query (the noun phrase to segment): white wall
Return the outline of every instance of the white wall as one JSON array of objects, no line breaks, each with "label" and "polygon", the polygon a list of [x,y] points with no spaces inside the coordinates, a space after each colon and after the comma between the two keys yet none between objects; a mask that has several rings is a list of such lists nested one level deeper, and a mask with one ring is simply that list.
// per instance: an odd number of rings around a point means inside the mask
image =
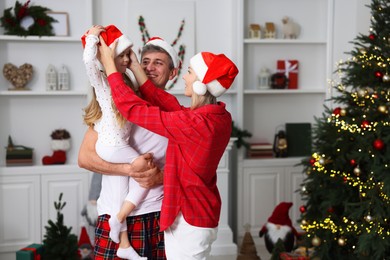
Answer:
[{"label": "white wall", "polygon": [[[195,3],[195,53],[202,51],[208,51],[218,53],[224,53],[234,61],[236,60],[236,53],[235,48],[236,40],[235,32],[236,16],[234,8],[233,9],[235,0],[160,0],[160,2],[177,2],[190,1]],[[113,0],[109,1],[99,0],[94,0],[95,11],[94,12],[94,23],[103,25],[114,24],[121,28],[126,28],[126,26],[134,26],[139,28],[138,24],[130,25],[126,25],[127,15],[127,10],[123,7],[127,6],[126,0]],[[225,102],[234,119],[237,117],[235,111],[237,111],[233,96],[224,94],[220,99]],[[183,104],[188,104],[188,99],[179,96],[179,98]],[[161,21],[161,26],[164,27],[164,21]],[[149,0],[142,0],[146,2]],[[140,37],[138,35],[133,37]]]}]

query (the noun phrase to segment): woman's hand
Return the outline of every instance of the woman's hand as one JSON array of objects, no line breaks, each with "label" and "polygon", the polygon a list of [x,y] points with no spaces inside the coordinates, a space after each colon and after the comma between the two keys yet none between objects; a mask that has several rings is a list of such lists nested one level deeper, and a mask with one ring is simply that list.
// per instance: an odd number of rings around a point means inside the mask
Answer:
[{"label": "woman's hand", "polygon": [[107,77],[108,76],[113,73],[117,71],[114,60],[115,56],[115,51],[119,40],[115,40],[113,44],[113,48],[108,47],[104,40],[101,36],[99,36],[100,42],[101,43],[98,49],[99,50],[98,54],[98,58],[104,67],[105,69]]}]

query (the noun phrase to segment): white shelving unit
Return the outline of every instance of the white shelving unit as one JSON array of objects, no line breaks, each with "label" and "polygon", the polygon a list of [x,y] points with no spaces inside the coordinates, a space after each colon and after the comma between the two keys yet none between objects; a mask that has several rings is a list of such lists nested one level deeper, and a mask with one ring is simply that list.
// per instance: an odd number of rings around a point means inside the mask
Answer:
[{"label": "white shelving unit", "polygon": [[[264,0],[239,0],[237,4],[238,15],[237,38],[238,64],[240,71],[237,80],[238,125],[253,134],[249,142],[273,142],[275,134],[287,123],[314,122],[314,117],[322,114],[324,101],[331,95],[328,83],[332,73],[332,45],[334,5],[334,0],[320,0],[316,1],[306,0],[289,1],[279,0],[272,1]],[[236,234],[239,238],[243,236],[245,232],[244,224],[251,224],[251,232],[257,243],[264,243],[259,241],[258,232],[271,214],[276,205],[283,201],[290,201],[294,203],[290,216],[294,225],[298,228],[296,221],[299,216],[300,197],[295,193],[303,179],[302,167],[296,166],[303,158],[245,159],[244,151],[240,151],[238,165],[237,188],[237,219]],[[298,83],[298,89],[280,89],[258,90],[257,85],[258,75],[262,67],[267,67],[271,73],[275,73],[277,60],[287,60],[298,60],[299,64]],[[255,23],[264,28],[266,22],[273,22],[276,27],[276,39],[249,39],[249,25]],[[287,15],[300,25],[301,31],[297,39],[282,39],[282,18]]]},{"label": "white shelving unit", "polygon": [[[82,59],[82,50],[81,37],[87,28],[92,25],[92,0],[86,0],[81,3],[76,0],[65,1],[55,0],[37,0],[30,3],[30,5],[40,5],[48,8],[55,12],[67,12],[69,17],[68,36],[28,36],[4,35],[4,28],[0,28],[0,67],[7,63],[11,63],[18,67],[25,63],[32,64],[34,73],[32,79],[26,86],[29,90],[24,91],[12,90],[11,84],[4,77],[0,77],[0,117],[2,124],[0,135],[0,143],[3,148],[7,146],[8,136],[12,136],[15,145],[25,145],[34,149],[34,166],[41,165],[42,156],[53,154],[50,145],[50,135],[53,130],[63,128],[69,131],[71,135],[71,149],[67,154],[67,164],[76,165],[78,149],[85,129],[82,120],[82,110],[87,104],[87,94],[89,90],[89,85]],[[67,67],[70,77],[70,91],[46,91],[46,70],[50,63],[58,72],[63,64]],[[7,0],[0,4],[0,11],[6,8],[13,7],[15,1]],[[0,167],[5,167],[5,149],[0,149]]]},{"label": "white shelving unit", "polygon": [[[4,35],[4,30],[0,27],[0,67],[7,63],[11,63],[18,67],[25,63],[32,64],[34,73],[32,80],[27,84],[28,90],[24,91],[14,90],[8,90],[13,87],[2,75],[0,79],[0,147],[0,197],[0,259],[15,259],[15,251],[32,243],[41,243],[45,232],[45,226],[50,218],[55,221],[56,215],[53,202],[58,200],[58,196],[61,191],[64,195],[63,200],[67,202],[64,212],[65,225],[71,226],[74,234],[79,235],[80,228],[83,223],[81,213],[82,208],[87,201],[90,178],[89,172],[79,168],[77,164],[78,149],[82,140],[85,129],[82,120],[82,109],[87,105],[87,95],[89,86],[82,60],[82,46],[80,38],[83,34],[85,29],[92,25],[93,0],[70,0],[66,1],[56,0],[34,0],[29,5],[39,5],[47,7],[56,12],[67,12],[69,16],[69,36],[31,36],[23,37],[11,35]],[[42,157],[53,153],[50,146],[51,140],[51,132],[62,127],[71,133],[71,150],[67,152],[67,161],[65,165],[44,166],[41,162]],[[33,166],[5,167],[6,149],[9,135],[11,136],[15,145],[23,145],[33,148]],[[46,70],[49,64],[55,66],[58,72],[62,64],[67,67],[70,77],[70,91],[46,91]],[[0,3],[0,14],[5,8],[14,7],[15,0],[5,0]]]}]

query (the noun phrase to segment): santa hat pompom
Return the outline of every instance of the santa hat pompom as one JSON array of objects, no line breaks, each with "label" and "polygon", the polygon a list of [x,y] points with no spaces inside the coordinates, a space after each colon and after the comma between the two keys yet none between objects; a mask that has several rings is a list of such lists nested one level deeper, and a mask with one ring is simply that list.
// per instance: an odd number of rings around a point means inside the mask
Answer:
[{"label": "santa hat pompom", "polygon": [[193,91],[198,95],[202,96],[206,94],[207,90],[207,88],[205,84],[199,81],[195,81],[193,84]]},{"label": "santa hat pompom", "polygon": [[[213,96],[218,97],[225,93],[229,89],[238,73],[238,70],[235,64],[228,58],[223,54],[215,54],[208,52],[201,52],[193,56],[190,60],[190,65],[202,83],[206,85],[207,89]],[[193,85],[195,93],[196,93],[194,85]]]}]

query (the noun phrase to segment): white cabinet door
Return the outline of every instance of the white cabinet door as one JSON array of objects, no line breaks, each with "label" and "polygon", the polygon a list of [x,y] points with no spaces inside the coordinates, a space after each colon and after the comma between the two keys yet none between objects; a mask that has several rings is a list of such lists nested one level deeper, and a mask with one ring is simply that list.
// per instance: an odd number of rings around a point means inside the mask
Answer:
[{"label": "white cabinet door", "polygon": [[61,212],[64,214],[64,221],[65,225],[72,228],[72,233],[78,236],[80,232],[83,222],[81,214],[82,209],[88,197],[88,193],[89,177],[88,173],[82,172],[77,172],[73,173],[69,172],[63,172],[65,173],[60,173],[45,175],[42,176],[42,220],[42,241],[46,232],[45,226],[49,225],[47,220],[51,219],[55,223],[57,219],[57,212],[54,207],[54,202],[58,202],[59,194],[63,192],[62,202],[66,202],[66,205]]},{"label": "white cabinet door", "polygon": [[300,193],[301,188],[301,184],[305,178],[305,174],[303,172],[303,166],[295,166],[290,167],[286,167],[286,196],[285,200],[294,203],[290,210],[290,216],[293,226],[299,231],[301,231],[300,227],[298,222],[297,222],[300,217],[300,213],[299,208],[303,204]]},{"label": "white cabinet door", "polygon": [[267,221],[274,208],[284,197],[284,167],[245,167],[243,170],[243,178],[242,199],[239,203],[242,205],[238,205],[239,211],[239,219],[241,220],[238,224],[239,236],[243,236],[245,230],[244,226],[250,223],[252,234],[253,236],[257,236],[259,231],[264,223]]},{"label": "white cabinet door", "polygon": [[3,252],[15,251],[27,245],[40,240],[41,233],[40,226],[40,210],[41,206],[40,201],[40,175],[31,175],[29,176],[4,176],[0,176],[0,249],[0,253]]}]

